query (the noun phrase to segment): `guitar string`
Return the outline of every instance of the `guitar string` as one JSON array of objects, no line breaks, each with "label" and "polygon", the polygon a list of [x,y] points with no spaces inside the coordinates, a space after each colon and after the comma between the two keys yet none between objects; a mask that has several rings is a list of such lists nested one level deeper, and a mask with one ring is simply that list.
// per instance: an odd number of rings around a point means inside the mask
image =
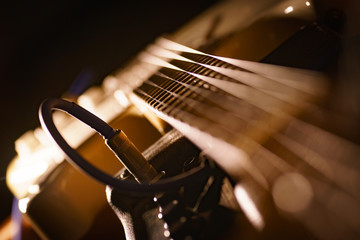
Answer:
[{"label": "guitar string", "polygon": [[[313,176],[312,178],[311,175],[313,174],[305,174],[306,178],[314,185],[312,185],[316,191],[319,190],[318,185],[314,184]],[[178,113],[176,117],[180,120],[184,120],[187,122],[193,122],[193,118],[191,117],[187,119],[183,118],[184,114],[179,115]],[[268,161],[269,158],[266,159],[261,159],[261,165],[258,161],[256,165],[257,166],[267,166],[263,163]],[[326,199],[326,197],[322,196],[316,196],[316,197],[320,202],[324,203]],[[264,171],[262,172],[266,175],[272,174],[270,173],[274,171],[274,168],[272,166],[272,170],[268,169],[267,168],[264,173]],[[193,125],[198,127],[199,129],[204,130],[203,125],[197,126],[197,124],[193,124]],[[336,194],[339,195],[340,193],[339,191],[335,189],[331,190]],[[328,214],[327,211],[329,209],[322,209],[322,213],[324,214]],[[354,202],[350,200],[345,202],[344,203],[344,204],[348,204],[352,202]],[[259,160],[259,158],[254,157],[251,159],[256,160],[260,161]],[[261,147],[261,151],[257,151],[259,152],[263,152],[265,150]],[[258,192],[262,190],[258,189],[255,191]],[[203,122],[204,118],[201,117],[200,118]],[[273,184],[274,184],[273,180],[269,181]],[[266,179],[270,180],[268,175]],[[157,97],[153,97],[154,100]],[[345,226],[349,227],[349,224]],[[212,125],[208,125],[206,126],[210,126]],[[326,179],[324,182],[326,183]],[[194,117],[197,118],[198,116]],[[284,161],[283,159],[280,160]],[[279,175],[280,173],[276,174]],[[349,222],[351,219],[349,220],[348,218]]]},{"label": "guitar string", "polygon": [[[174,85],[173,84],[173,88],[178,88],[178,86]],[[160,70],[159,72],[164,72]],[[194,66],[195,65],[191,66],[194,67]],[[170,91],[172,90],[170,89],[169,89]],[[172,70],[175,71],[177,70]],[[189,69],[188,68],[188,70],[189,70]],[[190,68],[190,70],[191,70],[191,69]],[[155,95],[155,97],[156,97],[156,96]],[[161,101],[161,98],[160,99]]]},{"label": "guitar string", "polygon": [[[283,91],[299,91],[308,94],[318,95],[325,87],[323,75],[317,72],[306,70],[273,65],[233,59],[210,55],[196,51],[187,48],[179,50],[179,46],[174,46],[179,45],[166,39],[161,39],[156,43],[159,45],[150,46],[147,50],[152,54],[161,57],[189,62],[206,66],[224,75],[224,71],[231,74],[234,74],[239,81],[243,81],[248,79],[252,79],[250,83],[254,85],[254,81],[261,83],[260,87],[265,87],[263,85],[273,90],[278,91],[277,88],[283,89]],[[239,79],[238,75],[244,75],[245,77]],[[284,78],[284,74],[288,77]],[[262,71],[258,70],[265,69]]]},{"label": "guitar string", "polygon": [[[301,94],[299,96],[299,91],[293,88],[287,87],[286,90],[291,90],[288,94],[285,90],[280,94],[276,88],[272,91],[264,89],[254,88],[253,84],[244,83],[240,81],[219,73],[205,66],[196,63],[181,61],[177,59],[173,60],[169,59],[165,64],[160,64],[165,62],[166,58],[161,61],[154,61],[154,59],[162,56],[157,56],[157,52],[151,51],[154,55],[149,63],[159,64],[160,66],[169,68],[169,64],[188,72],[192,72],[203,80],[216,85],[218,87],[232,94],[241,98],[247,97],[247,101],[251,101],[259,103],[259,99],[264,101],[260,106],[264,105],[278,104],[277,109],[284,109],[293,110],[299,107],[303,107],[304,102],[308,103],[307,98],[306,100],[307,95]],[[259,77],[262,82],[264,82],[263,77],[252,74],[249,76],[254,80]],[[240,74],[244,72],[236,72],[235,77]],[[253,97],[248,95],[257,95]],[[213,77],[217,75],[217,78]]]},{"label": "guitar string", "polygon": [[[206,65],[217,66],[217,70],[221,72],[221,71],[225,69],[221,69],[220,67],[225,67],[226,63],[222,61],[205,55],[199,56],[199,54],[189,53],[184,52],[179,54],[182,56],[184,56],[191,59],[192,60],[198,61]],[[329,179],[334,180],[330,174],[326,174],[324,171],[324,170],[319,169],[319,167],[314,167],[318,170],[324,174],[325,173]],[[230,64],[229,64],[226,67],[233,69],[237,69]],[[337,180],[333,181],[336,183],[341,182],[345,182],[346,184],[346,180],[340,181],[335,181]],[[345,173],[350,173],[352,172],[348,170],[349,171],[345,171]],[[360,175],[356,173],[355,176],[355,178]],[[282,137],[278,134],[277,133],[278,137]],[[319,164],[321,165],[325,165],[324,162],[323,164]],[[350,175],[348,174],[344,174],[347,176]],[[346,168],[344,165],[342,168]],[[349,187],[349,184],[346,185]],[[299,123],[299,119],[297,122]],[[351,176],[355,174],[351,174]],[[312,165],[311,163],[308,164]],[[286,142],[289,143],[289,141]],[[334,169],[334,167],[331,168]]]},{"label": "guitar string", "polygon": [[[257,76],[261,76],[267,79],[270,79],[282,84],[310,93],[315,94],[323,93],[326,88],[326,81],[322,73],[310,70],[293,68],[289,67],[268,64],[223,57],[206,54],[184,46],[164,38],[159,38],[155,43],[158,47],[157,51],[153,52],[160,56],[167,56],[170,52],[171,58],[179,59],[177,54],[180,54],[188,59],[193,59],[197,63],[209,64],[211,66],[227,69],[232,69],[243,72],[252,73]],[[165,51],[168,54],[164,54]]]},{"label": "guitar string", "polygon": [[[165,105],[166,105],[164,113],[172,116],[179,119],[180,120],[184,120],[189,123],[194,122],[193,126],[197,127],[201,130],[204,130],[204,125],[200,125],[196,124],[196,121],[194,120],[200,116],[196,114],[189,117],[190,116],[185,117],[186,115],[190,115],[191,113],[183,110],[192,110],[188,108],[181,109],[175,114],[173,114],[168,110],[175,107],[171,106],[172,101],[167,101],[165,96],[169,97],[174,100],[175,99],[181,103],[178,104],[184,103],[182,104],[192,102],[196,107],[196,104],[192,101],[195,101],[193,95],[191,101],[189,100],[184,100],[189,98],[183,98],[182,101],[178,99],[180,98],[178,97],[184,97],[184,95],[179,94],[177,95],[171,94],[172,90],[175,93],[180,90],[173,90],[180,86],[175,83],[172,83],[168,81],[163,81],[167,83],[163,85],[160,84],[160,78],[150,78],[150,81],[146,81],[145,84],[149,84],[149,82],[150,82],[150,86],[153,85],[151,86],[157,89],[155,90],[153,89],[151,93],[155,95],[148,95],[145,101],[149,102],[149,99],[154,102],[158,102],[159,106],[162,106],[157,108],[157,109],[161,111],[161,107]],[[305,175],[312,184],[312,186],[316,189],[316,193],[318,189],[319,191],[319,187],[317,174],[312,174],[310,170],[309,172],[309,168],[308,166],[304,169],[306,170],[300,171],[305,174]],[[177,83],[182,85],[187,84],[189,85],[185,89],[189,90],[194,88],[198,90],[202,88],[200,87],[195,87],[188,84],[187,80],[186,80],[182,82],[176,79],[173,79],[171,75],[170,80],[171,78],[174,82],[178,81]],[[340,196],[341,194],[337,188],[333,188],[333,186],[329,185],[329,184],[326,179],[323,179],[322,184],[328,185],[328,187],[331,187],[331,191],[335,194],[336,194]],[[256,165],[259,166],[264,166],[264,162],[267,160],[264,161],[264,158],[255,157],[251,158],[256,162],[260,159],[262,164],[257,163]],[[164,69],[160,69],[158,73],[158,76],[162,76],[162,74],[164,74],[168,77],[170,76],[167,76],[172,74],[165,74],[169,72],[168,68],[166,71]],[[316,196],[318,200],[323,203],[326,199],[326,197],[322,196]],[[290,139],[285,139],[285,142],[281,142],[286,144],[284,145],[286,146],[290,146],[291,148],[291,143]],[[259,153],[270,150],[272,149],[261,147],[260,151],[256,152]],[[185,67],[187,67],[187,70],[190,70],[194,71],[194,65],[190,66],[185,64]],[[264,173],[267,173],[267,175],[271,174],[272,170],[266,169],[262,169]],[[279,165],[287,166],[286,165],[287,163],[288,162],[281,158],[280,162],[284,163]],[[347,201],[346,201],[341,202],[345,204],[348,203],[353,203],[353,201],[349,200]],[[334,180],[329,174],[326,178],[333,181]],[[297,162],[302,162],[307,159],[300,158]],[[285,135],[277,134],[277,138],[284,136]],[[347,190],[345,189],[349,188],[347,186],[343,186],[342,190],[343,189]],[[312,165],[311,163],[305,161],[305,164]],[[216,86],[213,90],[219,90]],[[304,150],[300,151],[300,155],[303,154],[303,151]],[[145,88],[145,92],[141,93],[146,95],[146,89]],[[199,70],[195,70],[195,71],[199,71],[200,73],[204,73],[204,71],[200,72]],[[185,95],[187,96],[191,94],[187,91],[186,91],[188,95]],[[203,109],[204,105],[197,105],[202,107]],[[182,65],[177,63],[178,67]],[[347,221],[351,221],[351,219],[346,219]],[[161,89],[162,88],[167,88],[167,90]],[[183,91],[184,88],[181,88],[182,93]],[[213,127],[210,123],[209,127]],[[315,169],[319,167],[313,166]],[[271,177],[267,176],[267,180]],[[215,93],[212,97],[216,96],[216,94]],[[166,100],[164,102],[160,101],[162,100]],[[200,119],[205,121],[205,120],[201,118],[202,116],[200,118]],[[294,170],[298,172],[299,169]],[[324,214],[326,213],[327,209],[324,210],[326,210]],[[171,71],[174,71],[172,68]],[[172,86],[169,88],[166,87]],[[201,93],[197,92],[201,95]],[[139,92],[137,92],[138,94],[139,96]],[[322,174],[324,173],[320,171]],[[269,182],[273,182],[273,179],[272,181]],[[158,85],[155,84],[157,83]],[[135,92],[137,91],[136,89]],[[296,163],[295,166],[296,168]]]}]

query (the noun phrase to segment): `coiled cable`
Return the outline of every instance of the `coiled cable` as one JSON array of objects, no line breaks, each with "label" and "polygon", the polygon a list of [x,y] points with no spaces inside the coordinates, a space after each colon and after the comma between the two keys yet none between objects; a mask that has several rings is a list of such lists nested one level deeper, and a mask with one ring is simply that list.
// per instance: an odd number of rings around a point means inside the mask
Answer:
[{"label": "coiled cable", "polygon": [[75,167],[103,184],[108,185],[122,192],[126,192],[147,193],[152,194],[161,192],[165,192],[176,187],[183,186],[199,177],[211,174],[211,168],[203,167],[201,166],[197,167],[173,177],[165,178],[153,183],[147,182],[141,184],[125,180],[121,180],[106,173],[100,170],[91,164],[85,159],[74,149],[70,146],[62,136],[56,127],[53,120],[52,114],[54,110],[59,110],[67,113],[83,122],[91,127],[106,139],[110,139],[115,136],[118,132],[98,117],[75,103],[57,98],[49,98],[42,103],[39,109],[39,116],[42,127],[46,133],[50,136],[66,155],[66,160]]}]

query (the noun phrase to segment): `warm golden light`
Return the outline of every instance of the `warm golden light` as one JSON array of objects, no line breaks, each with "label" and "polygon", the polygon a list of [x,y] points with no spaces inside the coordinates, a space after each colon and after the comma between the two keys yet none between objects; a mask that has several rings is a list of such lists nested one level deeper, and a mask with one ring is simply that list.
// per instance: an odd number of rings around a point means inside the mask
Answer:
[{"label": "warm golden light", "polygon": [[311,5],[309,1],[307,1],[305,2],[306,6],[310,7],[309,6]]},{"label": "warm golden light", "polygon": [[[16,169],[10,173],[9,179],[11,183],[15,184],[18,183],[22,183],[33,180],[43,174],[48,168],[48,164],[44,161],[37,161],[39,162],[34,162],[30,165],[27,166],[23,168]],[[27,165],[25,162],[23,166]]]},{"label": "warm golden light", "polygon": [[238,183],[235,187],[234,192],[238,203],[248,219],[253,225],[256,229],[261,230],[263,229],[265,224],[263,219],[262,216],[259,211],[256,207],[255,204],[250,197],[245,189],[239,184]]},{"label": "warm golden light", "polygon": [[0,233],[0,239],[19,239],[19,236],[21,236],[21,230],[22,230],[18,221],[11,219],[7,220],[6,220],[2,223]]},{"label": "warm golden light", "polygon": [[290,7],[287,7],[284,11],[285,14],[289,14],[289,13],[293,12],[294,9],[293,6],[288,6]]},{"label": "warm golden light", "polygon": [[36,194],[40,192],[40,186],[37,184],[33,184],[35,185],[30,185],[28,188],[28,192],[32,194]]},{"label": "warm golden light", "polygon": [[93,87],[91,88],[90,88],[80,96],[79,95],[78,101],[77,99],[79,105],[85,108],[90,111],[94,111],[96,108],[97,104],[104,94],[101,88],[97,87]]},{"label": "warm golden light", "polygon": [[114,96],[117,101],[124,107],[126,107],[130,105],[129,99],[126,96],[123,91],[119,90],[117,90],[114,92]]},{"label": "warm golden light", "polygon": [[169,236],[170,238],[170,231],[169,230],[165,230],[164,232],[164,236],[168,238]]},{"label": "warm golden light", "polygon": [[313,190],[311,185],[309,181],[303,176],[297,173],[285,173],[278,178],[275,182],[273,187],[272,194],[275,203],[277,207],[287,212],[292,213],[296,213],[304,210],[308,207],[311,202],[313,198]]},{"label": "warm golden light", "polygon": [[27,131],[27,132],[23,134],[20,138],[15,141],[15,148],[17,152],[20,157],[25,157],[29,156],[36,150],[39,145],[39,141],[38,140],[34,135],[33,131]]},{"label": "warm golden light", "polygon": [[25,213],[26,213],[29,201],[30,201],[30,198],[28,197],[21,199],[18,201],[18,205],[20,212]]},{"label": "warm golden light", "polygon": [[159,38],[156,42],[156,44],[160,45],[160,46],[165,48],[168,49],[179,51],[189,52],[194,53],[200,53],[200,52],[196,50],[185,46],[167,39],[163,38]]}]

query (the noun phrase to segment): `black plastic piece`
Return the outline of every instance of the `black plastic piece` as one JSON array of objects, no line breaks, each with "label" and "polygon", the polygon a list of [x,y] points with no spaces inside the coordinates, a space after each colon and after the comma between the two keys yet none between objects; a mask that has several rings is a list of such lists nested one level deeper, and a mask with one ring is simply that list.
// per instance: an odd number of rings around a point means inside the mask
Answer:
[{"label": "black plastic piece", "polygon": [[[183,239],[187,236],[195,237],[195,239],[208,239],[214,236],[214,230],[218,232],[222,229],[221,227],[209,229],[205,226],[219,220],[218,216],[229,216],[229,210],[219,207],[218,203],[225,174],[212,162],[201,156],[200,150],[188,140],[175,130],[172,130],[147,150],[143,154],[158,172],[165,172],[163,178],[170,177],[181,174],[183,172],[200,166],[210,169],[208,176],[200,175],[191,183],[178,188],[173,188],[164,193],[160,193],[155,196],[146,192],[142,193],[123,193],[115,189],[108,187],[107,196],[111,206],[123,224],[127,239]],[[131,175],[127,171],[123,170],[119,174],[120,179],[128,181],[135,181]]]}]

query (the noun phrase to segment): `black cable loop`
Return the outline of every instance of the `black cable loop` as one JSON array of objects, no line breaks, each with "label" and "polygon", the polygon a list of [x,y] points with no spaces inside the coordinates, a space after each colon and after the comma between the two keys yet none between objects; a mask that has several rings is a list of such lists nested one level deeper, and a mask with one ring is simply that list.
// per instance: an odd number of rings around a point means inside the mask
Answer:
[{"label": "black cable loop", "polygon": [[66,160],[73,166],[91,177],[104,184],[112,187],[122,192],[126,192],[147,193],[151,194],[165,192],[176,187],[181,187],[198,177],[211,175],[212,168],[206,167],[198,167],[173,177],[160,180],[154,183],[141,183],[141,184],[124,180],[120,180],[102,171],[95,167],[86,160],[75,150],[68,144],[57,129],[53,121],[52,114],[53,110],[61,110],[80,120],[94,129],[106,139],[109,139],[115,135],[116,131],[105,122],[85,109],[72,102],[57,98],[49,98],[42,103],[39,109],[39,116],[42,128],[55,142],[62,150],[67,157]]}]

